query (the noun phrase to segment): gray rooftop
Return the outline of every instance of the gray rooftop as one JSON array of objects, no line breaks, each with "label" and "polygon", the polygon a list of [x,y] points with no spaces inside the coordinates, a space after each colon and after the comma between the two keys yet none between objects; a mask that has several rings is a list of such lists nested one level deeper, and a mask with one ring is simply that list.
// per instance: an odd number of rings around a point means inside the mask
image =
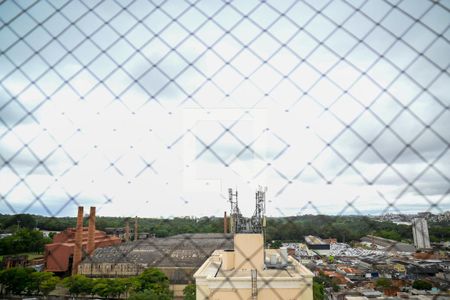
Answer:
[{"label": "gray rooftop", "polygon": [[368,242],[372,242],[380,246],[385,247],[386,251],[408,252],[415,252],[415,248],[413,245],[396,241],[375,236],[368,235],[368,236],[361,238],[361,241]]},{"label": "gray rooftop", "polygon": [[144,264],[161,267],[199,267],[210,255],[216,249],[233,249],[233,238],[231,234],[218,234],[214,233],[208,234],[202,233],[200,234],[182,234],[165,238],[152,238],[124,243],[119,245],[96,249],[91,257],[84,261],[87,263],[123,263]]}]

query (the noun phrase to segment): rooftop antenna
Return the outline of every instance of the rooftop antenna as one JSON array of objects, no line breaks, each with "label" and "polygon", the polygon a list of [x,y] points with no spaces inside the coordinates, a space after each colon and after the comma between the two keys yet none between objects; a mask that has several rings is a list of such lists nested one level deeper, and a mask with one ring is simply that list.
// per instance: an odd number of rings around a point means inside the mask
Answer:
[{"label": "rooftop antenna", "polygon": [[229,199],[231,211],[230,214],[230,233],[264,233],[266,225],[266,220],[265,216],[266,212],[266,199],[265,195],[268,187],[262,188],[264,187],[259,186],[256,192],[255,197],[255,209],[254,213],[251,218],[247,218],[243,217],[240,211],[238,204],[238,191],[233,192],[232,188],[228,189]]},{"label": "rooftop antenna", "polygon": [[265,195],[267,191],[267,187],[258,186],[258,190],[256,191],[255,198],[255,211],[253,215],[251,220],[252,226],[252,231],[255,232],[259,232],[264,233],[265,223],[266,203],[266,199]]},{"label": "rooftop antenna", "polygon": [[240,216],[240,211],[238,205],[238,194],[237,189],[234,194],[233,191],[230,187],[228,190],[230,206],[231,209],[230,214],[230,232],[234,234],[235,233],[239,231],[237,229],[238,227]]}]

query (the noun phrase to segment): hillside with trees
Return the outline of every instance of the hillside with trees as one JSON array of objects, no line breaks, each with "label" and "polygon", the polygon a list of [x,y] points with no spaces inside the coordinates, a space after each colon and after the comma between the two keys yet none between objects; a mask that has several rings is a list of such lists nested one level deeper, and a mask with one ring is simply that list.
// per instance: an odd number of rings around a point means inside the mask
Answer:
[{"label": "hillside with trees", "polygon": [[[331,237],[337,238],[341,242],[357,241],[364,236],[370,234],[399,241],[412,242],[412,231],[409,225],[400,225],[387,221],[378,221],[366,216],[340,216],[318,215],[305,215],[301,216],[273,218],[267,218],[266,240],[301,241],[305,235],[315,235],[326,238]],[[158,237],[164,237],[184,233],[202,233],[223,232],[223,218],[211,217],[194,218],[190,217],[179,217],[170,219],[150,218],[139,218],[139,231],[154,234]],[[0,229],[4,232],[14,232],[19,228],[32,228],[37,227],[42,230],[61,231],[69,227],[76,227],[76,217],[48,217],[23,214],[20,215],[0,215]],[[450,240],[450,224],[444,223],[429,223],[430,239],[435,242]],[[134,218],[129,219],[124,217],[107,217],[97,216],[96,225],[99,230],[104,230],[108,228],[123,228],[128,219],[133,225]]]}]

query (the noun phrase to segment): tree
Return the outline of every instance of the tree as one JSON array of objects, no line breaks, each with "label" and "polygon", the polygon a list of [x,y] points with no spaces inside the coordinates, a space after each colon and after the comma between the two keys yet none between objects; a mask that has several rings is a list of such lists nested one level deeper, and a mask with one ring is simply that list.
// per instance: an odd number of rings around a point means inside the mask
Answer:
[{"label": "tree", "polygon": [[108,297],[111,295],[108,282],[108,279],[99,279],[95,281],[92,288],[92,294],[107,298]]},{"label": "tree", "polygon": [[278,249],[282,246],[282,242],[278,240],[274,241],[272,241],[270,245],[270,248],[274,249]]},{"label": "tree", "polygon": [[383,289],[387,289],[392,287],[392,280],[391,280],[387,278],[378,278],[376,282],[376,287]]},{"label": "tree", "polygon": [[145,290],[143,291],[134,293],[130,295],[129,300],[171,300],[172,298],[173,297],[169,294],[159,294],[152,290]]},{"label": "tree", "polygon": [[313,283],[313,299],[316,300],[323,300],[325,299],[324,286],[323,284],[318,282],[314,280]]},{"label": "tree", "polygon": [[118,297],[122,294],[128,291],[130,287],[130,285],[128,285],[129,281],[130,280],[124,279],[112,279],[108,281],[109,286],[110,296],[118,298],[116,297]]},{"label": "tree", "polygon": [[28,228],[22,228],[10,236],[0,239],[0,255],[9,254],[15,254],[27,252],[43,252],[45,244],[50,243],[51,239],[44,237],[40,231],[27,229]]},{"label": "tree", "polygon": [[98,295],[102,297],[109,298],[117,298],[121,295],[128,292],[131,286],[130,280],[122,278],[115,279],[98,279],[94,281],[92,289],[92,294]]},{"label": "tree", "polygon": [[375,235],[378,236],[388,239],[399,241],[401,241],[402,237],[397,231],[393,230],[383,230],[376,232]]},{"label": "tree", "polygon": [[115,280],[119,282],[120,282],[121,291],[120,294],[124,294],[126,299],[127,297],[128,299],[128,294],[130,290],[131,289],[133,284],[134,278],[119,278]]},{"label": "tree", "polygon": [[56,287],[60,280],[58,277],[54,276],[51,277],[41,282],[40,287],[40,291],[41,291],[43,295],[47,297]]},{"label": "tree", "polygon": [[169,285],[169,281],[167,277],[163,272],[156,268],[148,268],[142,273],[136,277],[135,285],[136,283],[135,290],[137,292],[143,292],[147,290],[151,290],[157,294],[157,295],[161,295],[170,294]]},{"label": "tree", "polygon": [[33,294],[37,294],[38,295],[42,293],[43,295],[48,296],[49,293],[55,289],[58,282],[59,282],[59,278],[54,275],[54,273],[50,272],[35,272],[31,273],[31,283],[28,291]]},{"label": "tree", "polygon": [[196,285],[194,284],[188,284],[183,290],[184,300],[195,300],[196,298]]},{"label": "tree", "polygon": [[415,280],[413,283],[412,287],[415,289],[422,290],[431,290],[432,288],[432,284],[430,282],[423,280]]},{"label": "tree", "polygon": [[50,232],[48,235],[48,236],[52,241],[54,237],[57,233],[58,232]]},{"label": "tree", "polygon": [[16,229],[20,227],[21,228],[34,229],[36,226],[36,222],[35,218],[31,215],[27,214],[17,214],[12,216],[4,223],[4,227],[6,228],[11,227],[9,228],[14,228]]},{"label": "tree", "polygon": [[4,286],[6,294],[20,295],[29,291],[32,284],[31,273],[36,272],[32,269],[19,267],[21,268],[12,268],[5,270],[1,271],[0,276],[0,284]]},{"label": "tree", "polygon": [[63,285],[68,289],[70,294],[75,296],[79,296],[80,294],[87,295],[88,295],[92,294],[93,286],[94,283],[93,280],[83,275],[77,275],[79,274],[65,278],[63,281]]}]

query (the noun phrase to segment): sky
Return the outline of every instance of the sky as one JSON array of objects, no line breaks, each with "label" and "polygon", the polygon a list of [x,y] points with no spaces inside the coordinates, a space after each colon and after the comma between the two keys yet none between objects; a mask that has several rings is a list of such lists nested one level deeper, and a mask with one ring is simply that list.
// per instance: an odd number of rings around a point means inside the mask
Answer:
[{"label": "sky", "polygon": [[255,192],[258,186],[267,186],[267,216],[284,216],[311,214],[369,214],[431,212],[438,213],[450,209],[450,110],[450,13],[450,1],[180,1],[2,1],[0,10],[0,213],[34,213],[55,216],[75,215],[77,205],[97,206],[99,215],[164,217],[187,216],[219,216],[229,209],[228,189],[238,190],[240,209],[248,216],[253,213]]}]

